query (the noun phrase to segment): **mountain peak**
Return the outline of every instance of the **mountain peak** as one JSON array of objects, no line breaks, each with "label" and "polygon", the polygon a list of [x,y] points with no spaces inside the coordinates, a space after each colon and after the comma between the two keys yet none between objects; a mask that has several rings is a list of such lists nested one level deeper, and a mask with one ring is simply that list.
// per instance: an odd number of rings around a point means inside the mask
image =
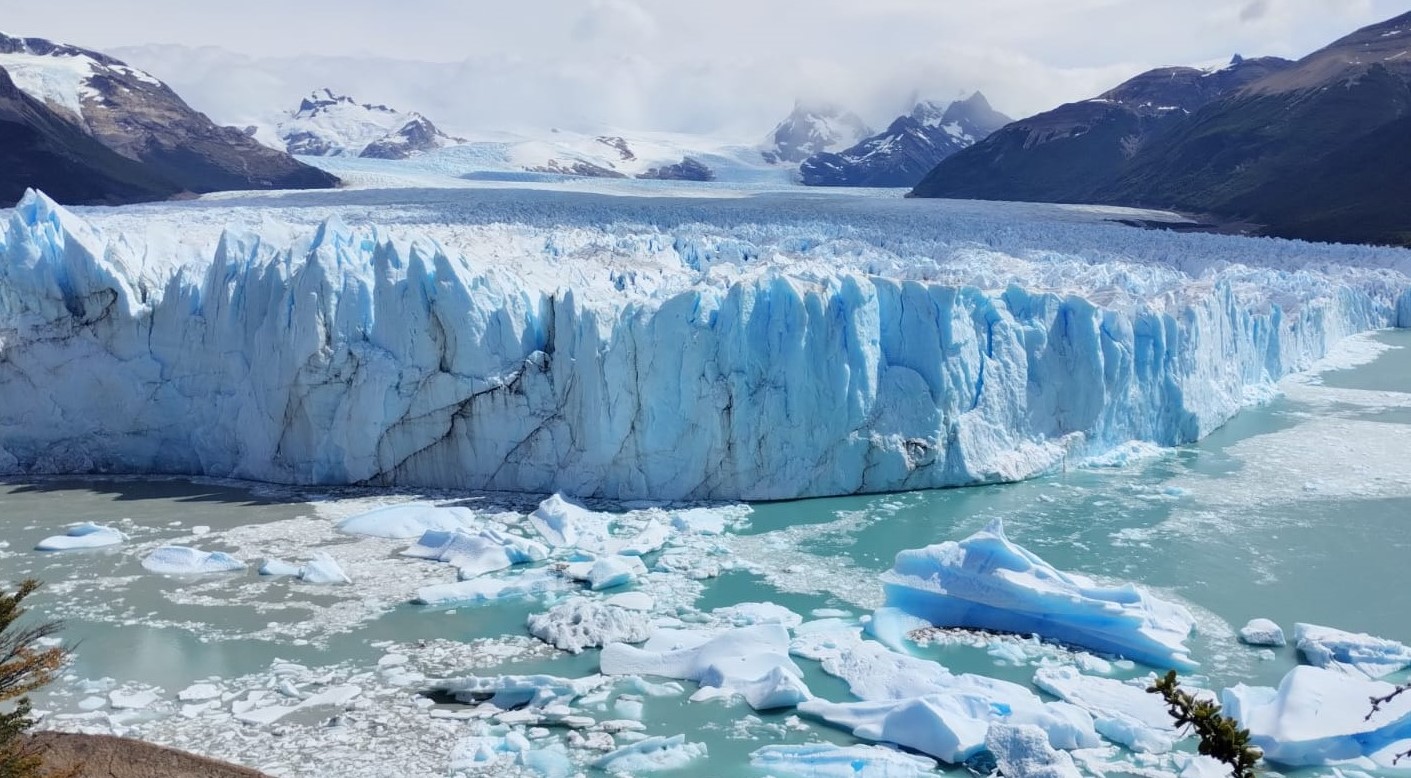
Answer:
[{"label": "mountain peak", "polygon": [[398,159],[420,152],[443,147],[460,141],[443,133],[422,115],[414,112],[402,112],[385,105],[359,103],[351,97],[324,87],[313,91],[287,119],[278,125],[276,132],[288,153],[315,156],[364,156]]},{"label": "mountain peak", "polygon": [[865,122],[855,114],[835,104],[800,99],[795,101],[792,112],[766,138],[762,152],[766,160],[773,163],[802,161],[815,153],[845,148],[871,133]]}]

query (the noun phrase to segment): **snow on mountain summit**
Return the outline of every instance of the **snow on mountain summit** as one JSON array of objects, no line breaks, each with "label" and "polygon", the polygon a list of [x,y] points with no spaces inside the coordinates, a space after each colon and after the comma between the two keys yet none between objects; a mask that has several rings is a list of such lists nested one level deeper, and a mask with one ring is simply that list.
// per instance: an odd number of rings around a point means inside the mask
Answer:
[{"label": "snow on mountain summit", "polygon": [[105,54],[40,38],[20,38],[0,34],[0,97],[7,106],[0,117],[5,141],[0,168],[0,203],[14,202],[27,188],[41,186],[70,202],[118,202],[165,197],[184,192],[200,193],[231,189],[320,188],[337,184],[336,178],[259,144],[238,129],[217,126],[156,77]]},{"label": "snow on mountain summit", "polygon": [[948,104],[930,100],[917,102],[910,112],[897,118],[882,132],[863,139],[855,145],[837,152],[821,151],[804,159],[799,169],[804,184],[819,186],[913,186],[943,159],[982,140],[1009,121],[1008,117],[994,110],[981,93],[977,92],[968,97]]},{"label": "snow on mountain summit", "polygon": [[798,101],[789,116],[768,135],[761,152],[769,163],[798,163],[816,153],[841,150],[872,134],[872,130],[856,114],[832,104],[811,105]]},{"label": "snow on mountain summit", "polygon": [[389,159],[403,159],[414,154],[463,142],[440,131],[429,119],[415,112],[405,113],[381,104],[365,104],[326,88],[316,91],[302,101],[298,109],[278,125],[276,133],[289,153],[313,156],[356,156]]},{"label": "snow on mountain summit", "polygon": [[63,111],[75,120],[83,120],[85,103],[101,103],[104,99],[103,85],[125,77],[158,87],[164,87],[161,81],[144,72],[103,54],[38,38],[18,38],[0,33],[0,67],[7,71],[18,88],[54,109]]}]

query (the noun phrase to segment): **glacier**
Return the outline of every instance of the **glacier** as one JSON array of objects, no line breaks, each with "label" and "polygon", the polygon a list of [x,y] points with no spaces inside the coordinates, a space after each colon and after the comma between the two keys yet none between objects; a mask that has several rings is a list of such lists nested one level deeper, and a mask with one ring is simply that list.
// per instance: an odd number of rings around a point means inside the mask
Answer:
[{"label": "glacier", "polygon": [[621,499],[754,501],[1016,481],[1135,440],[1170,446],[1199,439],[1355,331],[1411,324],[1407,251],[1146,231],[1106,223],[1112,209],[907,201],[877,197],[727,192],[686,198],[648,187],[635,197],[527,189],[405,190],[233,196],[119,209],[66,209],[33,192],[0,220],[0,473],[114,472],[219,476],[270,482],[504,490]]}]

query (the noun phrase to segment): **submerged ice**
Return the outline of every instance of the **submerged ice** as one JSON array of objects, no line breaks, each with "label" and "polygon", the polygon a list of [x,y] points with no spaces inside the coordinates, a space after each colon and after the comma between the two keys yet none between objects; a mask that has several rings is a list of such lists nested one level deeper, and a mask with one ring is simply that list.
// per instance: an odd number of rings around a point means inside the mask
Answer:
[{"label": "submerged ice", "polygon": [[[333,207],[318,225],[281,220],[276,199],[230,211],[222,230],[201,226],[208,212],[161,205],[132,222],[124,212],[75,214],[34,193],[5,214],[0,236],[0,423],[6,428],[0,470],[15,472],[109,471],[199,474],[288,483],[404,485],[659,499],[762,499],[926,488],[1017,479],[1136,439],[1166,446],[1195,440],[1348,333],[1400,323],[1408,282],[1393,253],[1152,232],[971,213],[924,222],[886,202],[838,211],[841,227],[798,215],[818,207],[763,202],[748,220],[719,203],[678,218],[678,226],[645,227],[620,198],[556,200],[542,193],[490,193],[473,209],[458,201],[402,230],[344,224]],[[410,539],[427,530],[455,530],[454,518],[402,515],[381,531]]]}]

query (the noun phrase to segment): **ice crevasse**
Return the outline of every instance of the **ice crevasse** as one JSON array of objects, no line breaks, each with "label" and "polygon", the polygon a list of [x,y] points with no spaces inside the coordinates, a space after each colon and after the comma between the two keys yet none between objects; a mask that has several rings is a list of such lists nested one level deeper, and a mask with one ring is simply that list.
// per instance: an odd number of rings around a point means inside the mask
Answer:
[{"label": "ice crevasse", "polygon": [[[106,231],[31,192],[0,229],[0,471],[198,474],[300,484],[361,484],[556,492],[612,498],[763,499],[901,490],[1014,480],[1134,439],[1168,445],[1193,441],[1225,421],[1258,389],[1315,359],[1346,334],[1411,321],[1405,276],[1392,272],[1326,277],[1307,271],[1258,270],[1265,286],[1211,272],[1112,300],[1111,291],[1027,291],[1016,283],[988,289],[810,256],[804,241],[755,247],[764,259],[701,269],[698,257],[661,234],[608,241],[610,258],[576,257],[570,283],[551,228],[524,226],[499,254],[474,242],[503,233],[485,226],[456,244],[328,220],[316,228],[228,228],[205,257],[152,270],[161,243]],[[537,228],[541,255],[503,258]],[[1184,273],[1133,266],[1157,279]]]}]

